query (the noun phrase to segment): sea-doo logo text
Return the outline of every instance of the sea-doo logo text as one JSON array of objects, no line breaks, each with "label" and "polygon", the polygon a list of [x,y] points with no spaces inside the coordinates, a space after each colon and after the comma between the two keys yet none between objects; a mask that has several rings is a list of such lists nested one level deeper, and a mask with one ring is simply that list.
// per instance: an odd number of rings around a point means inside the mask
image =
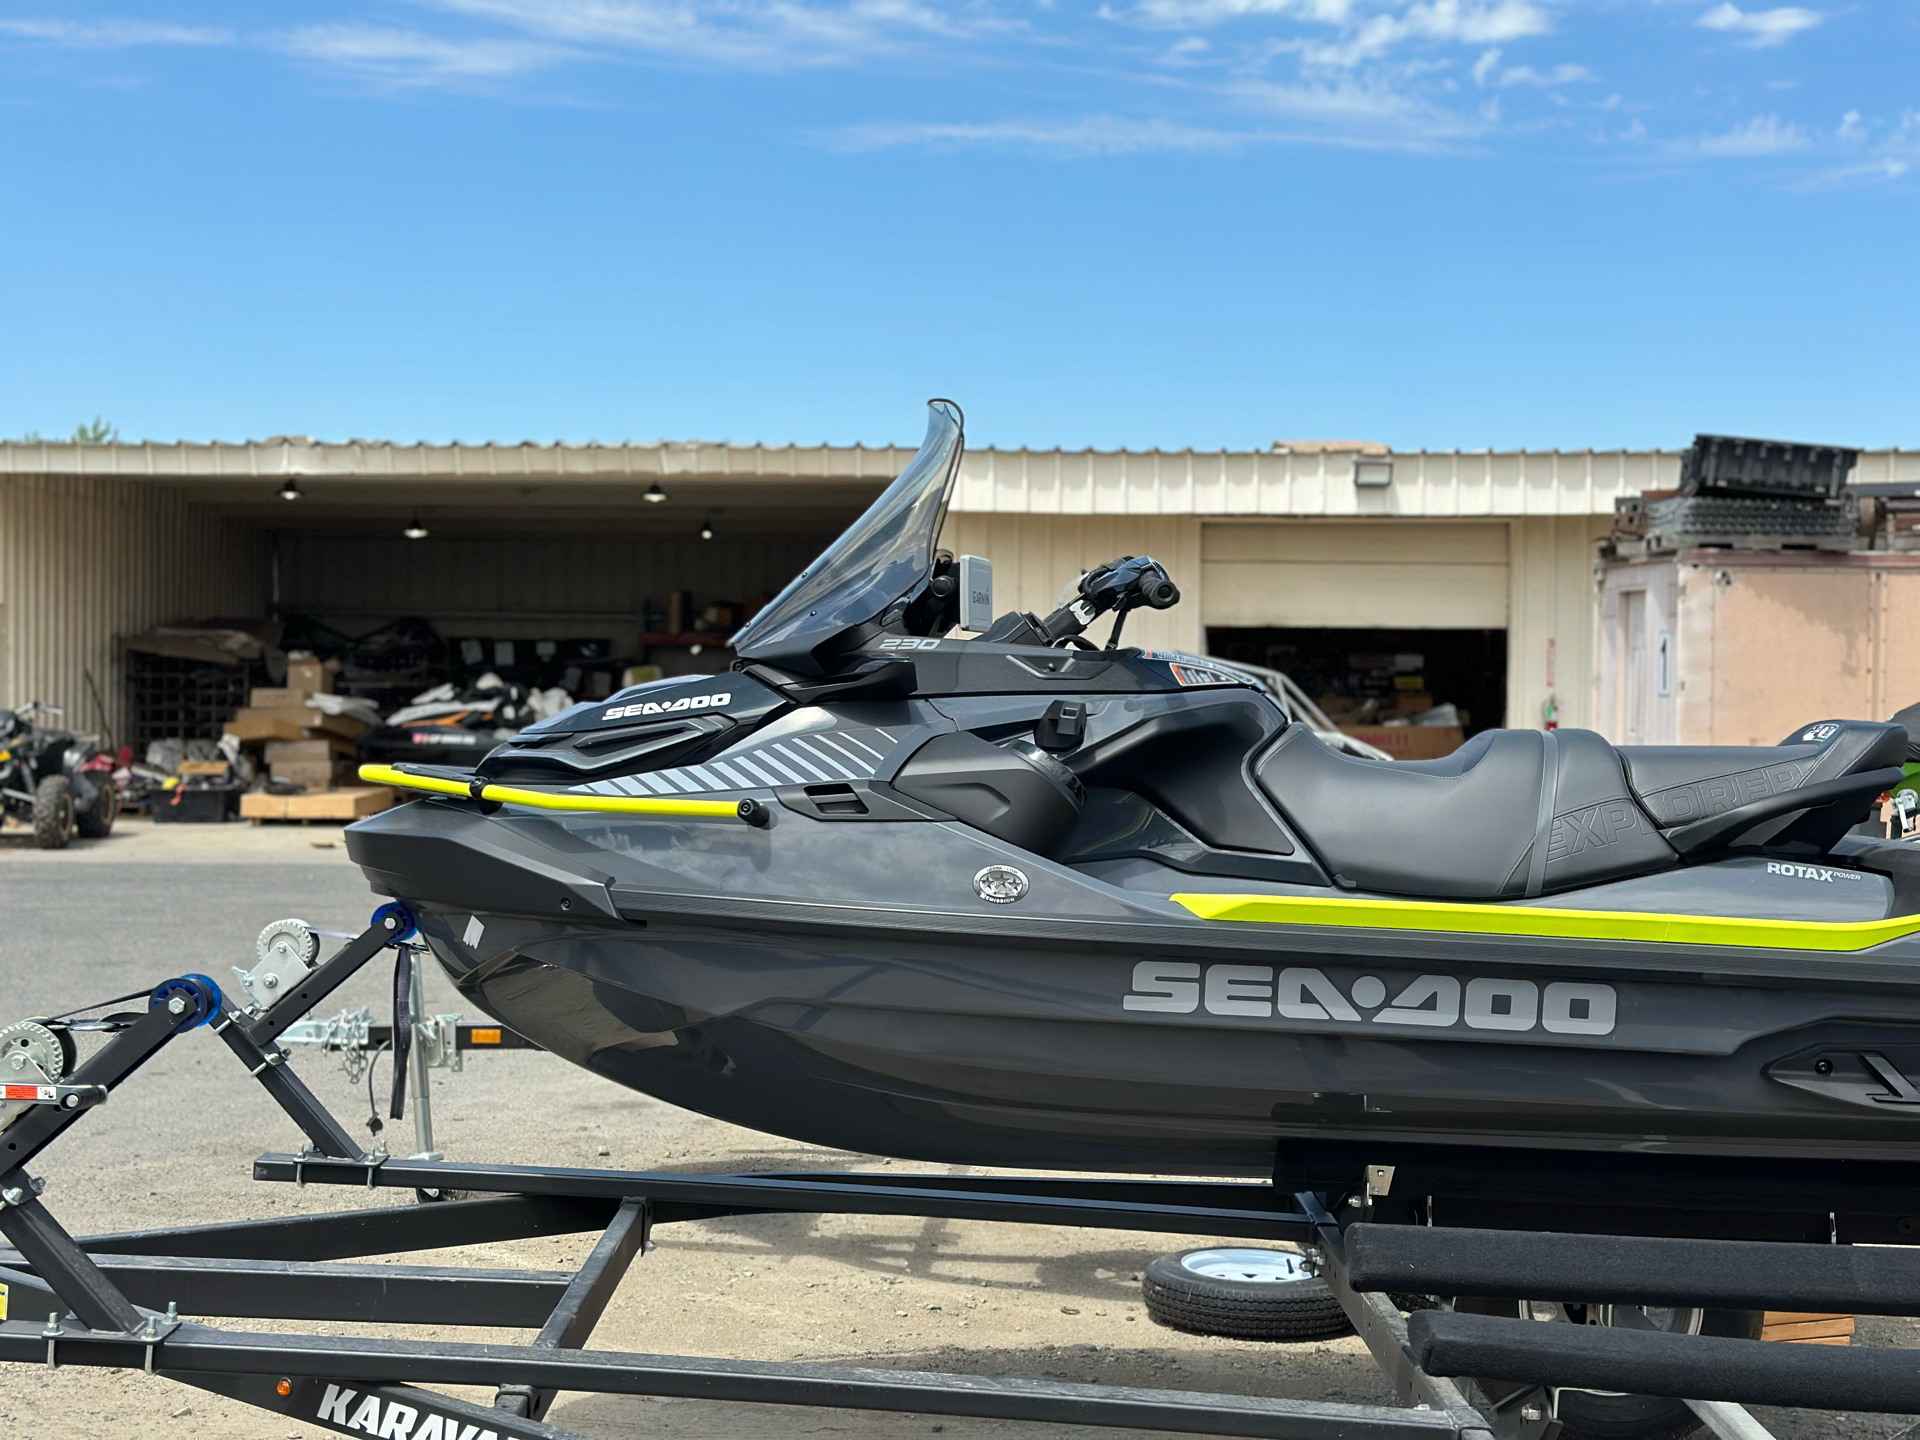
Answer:
[{"label": "sea-doo logo text", "polygon": [[604,712],[603,719],[609,720],[724,707],[730,704],[732,697],[730,693],[721,692],[712,694],[683,697],[670,701],[643,701],[610,708]]},{"label": "sea-doo logo text", "polygon": [[1857,872],[1786,862],[1770,862],[1766,863],[1766,873],[1831,883],[1837,881],[1860,881],[1864,877]]},{"label": "sea-doo logo text", "polygon": [[443,1415],[370,1394],[362,1396],[354,1389],[328,1383],[315,1417],[321,1423],[364,1434],[377,1440],[516,1440],[515,1432],[467,1422],[451,1415]]},{"label": "sea-doo logo text", "polygon": [[1524,1032],[1539,1028],[1558,1035],[1608,1035],[1615,1029],[1619,1001],[1612,985],[1583,982],[1550,982],[1543,987],[1527,979],[1475,977],[1464,982],[1451,975],[1419,975],[1389,998],[1390,986],[1378,976],[1364,975],[1353,980],[1348,994],[1319,969],[1299,967],[1280,969],[1259,965],[1142,961],[1133,968],[1133,991],[1122,999],[1126,1010],[1184,1014],[1203,1009],[1212,1015],[1444,1028],[1461,1025],[1478,1030]]}]

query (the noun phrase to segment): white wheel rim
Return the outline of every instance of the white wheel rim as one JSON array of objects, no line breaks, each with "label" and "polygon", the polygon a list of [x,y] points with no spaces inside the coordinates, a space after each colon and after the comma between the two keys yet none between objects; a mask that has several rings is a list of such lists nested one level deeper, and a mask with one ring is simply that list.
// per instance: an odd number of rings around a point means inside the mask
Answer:
[{"label": "white wheel rim", "polygon": [[1295,1283],[1313,1278],[1314,1272],[1302,1256],[1294,1252],[1248,1248],[1224,1248],[1192,1252],[1181,1257],[1180,1264],[1184,1270],[1206,1278],[1256,1284]]}]

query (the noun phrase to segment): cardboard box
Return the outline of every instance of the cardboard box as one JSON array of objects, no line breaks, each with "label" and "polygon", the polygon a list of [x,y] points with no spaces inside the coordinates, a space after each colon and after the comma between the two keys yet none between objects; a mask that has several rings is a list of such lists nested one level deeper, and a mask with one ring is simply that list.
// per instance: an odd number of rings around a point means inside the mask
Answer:
[{"label": "cardboard box", "polygon": [[308,739],[323,735],[334,735],[349,740],[367,730],[364,723],[346,716],[328,716],[317,710],[302,708],[266,709],[248,706],[238,711],[224,728],[244,742]]},{"label": "cardboard box", "polygon": [[261,686],[252,688],[249,698],[249,707],[259,709],[304,708],[310,691],[291,687],[272,687]]},{"label": "cardboard box", "polygon": [[315,790],[331,788],[337,779],[345,778],[345,768],[330,756],[316,761],[284,761],[271,765],[271,775],[275,779],[299,784]]},{"label": "cardboard box", "polygon": [[229,771],[229,763],[224,760],[182,760],[177,773],[182,776],[226,776]]},{"label": "cardboard box", "polygon": [[335,678],[340,668],[339,660],[322,661],[310,659],[289,659],[287,669],[287,687],[307,694],[333,691]]},{"label": "cardboard box", "polygon": [[296,796],[281,796],[263,792],[250,793],[241,798],[241,817],[257,822],[269,820],[326,820],[349,821],[382,811],[395,803],[394,792],[384,787],[345,787]]},{"label": "cardboard box", "polygon": [[267,741],[263,756],[270,767],[286,763],[331,763],[338,757],[352,757],[353,743],[337,736],[319,736],[308,739]]},{"label": "cardboard box", "polygon": [[1441,758],[1450,754],[1464,743],[1465,733],[1460,727],[1363,725],[1341,727],[1343,732],[1385,751],[1396,760],[1425,760]]}]

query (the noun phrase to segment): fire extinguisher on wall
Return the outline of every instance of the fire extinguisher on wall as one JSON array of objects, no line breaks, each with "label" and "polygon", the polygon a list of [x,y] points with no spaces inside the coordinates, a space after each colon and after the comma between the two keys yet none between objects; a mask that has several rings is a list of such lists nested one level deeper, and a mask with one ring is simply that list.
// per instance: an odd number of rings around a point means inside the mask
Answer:
[{"label": "fire extinguisher on wall", "polygon": [[1545,668],[1545,678],[1549,693],[1542,707],[1543,728],[1548,731],[1557,730],[1559,723],[1557,701],[1554,689],[1556,683],[1557,653],[1556,639],[1549,637],[1546,643]]}]

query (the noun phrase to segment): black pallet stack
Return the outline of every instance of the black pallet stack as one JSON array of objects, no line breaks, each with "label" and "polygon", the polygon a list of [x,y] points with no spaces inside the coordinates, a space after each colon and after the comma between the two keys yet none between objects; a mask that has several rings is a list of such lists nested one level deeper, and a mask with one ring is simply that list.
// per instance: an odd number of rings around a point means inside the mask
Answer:
[{"label": "black pallet stack", "polygon": [[1635,544],[1646,554],[1698,547],[1724,547],[1759,550],[1806,549],[1846,551],[1855,545],[1857,513],[1843,493],[1859,454],[1851,449],[1699,434],[1683,460],[1677,493],[1643,497],[1638,505],[1616,508],[1617,540]]}]

